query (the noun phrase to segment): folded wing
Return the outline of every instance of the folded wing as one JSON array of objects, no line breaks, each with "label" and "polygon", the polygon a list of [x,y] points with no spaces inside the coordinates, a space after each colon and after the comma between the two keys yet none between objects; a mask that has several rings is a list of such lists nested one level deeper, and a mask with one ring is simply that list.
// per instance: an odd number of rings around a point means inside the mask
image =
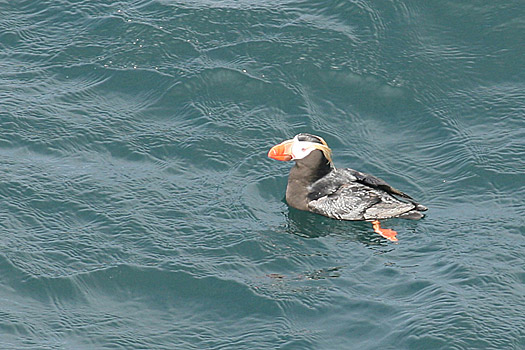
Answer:
[{"label": "folded wing", "polygon": [[[310,200],[308,204],[310,210],[319,214],[343,220],[372,220],[399,217],[411,219],[418,219],[424,216],[418,211],[427,209],[414,201],[411,197],[389,185],[380,178],[351,169],[338,169],[312,185],[309,196]],[[394,196],[403,197],[403,201]]]}]

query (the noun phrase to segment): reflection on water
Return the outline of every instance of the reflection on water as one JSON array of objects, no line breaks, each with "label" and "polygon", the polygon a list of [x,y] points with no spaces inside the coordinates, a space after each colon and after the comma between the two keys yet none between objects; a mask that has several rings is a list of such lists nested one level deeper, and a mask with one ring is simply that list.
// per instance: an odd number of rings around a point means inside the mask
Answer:
[{"label": "reflection on water", "polygon": [[305,238],[317,238],[329,235],[334,235],[344,237],[349,240],[354,240],[368,246],[389,246],[388,241],[378,235],[373,231],[371,223],[364,221],[348,221],[332,219],[316,214],[289,207],[286,213],[286,232]]}]

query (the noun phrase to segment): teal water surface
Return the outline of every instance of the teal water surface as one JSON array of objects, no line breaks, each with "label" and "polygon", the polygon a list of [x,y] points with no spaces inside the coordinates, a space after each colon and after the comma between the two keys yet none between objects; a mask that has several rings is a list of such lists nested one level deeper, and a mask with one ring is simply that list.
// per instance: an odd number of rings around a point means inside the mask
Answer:
[{"label": "teal water surface", "polygon": [[[180,1],[158,0],[110,1],[0,1],[0,349],[525,349],[525,180],[525,76],[524,63],[525,12],[521,1],[256,1]],[[399,243],[388,242],[372,232],[370,223],[338,221],[288,208],[283,198],[290,164],[266,158],[269,147],[302,131],[322,135],[334,151],[334,164],[376,174],[430,208],[423,221],[386,220],[383,225],[399,232]]]}]

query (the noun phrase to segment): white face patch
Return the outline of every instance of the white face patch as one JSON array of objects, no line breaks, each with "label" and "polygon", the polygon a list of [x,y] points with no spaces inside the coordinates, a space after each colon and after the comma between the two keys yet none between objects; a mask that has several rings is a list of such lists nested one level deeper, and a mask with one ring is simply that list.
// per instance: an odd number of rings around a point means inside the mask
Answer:
[{"label": "white face patch", "polygon": [[302,159],[309,155],[312,151],[316,149],[315,144],[316,143],[305,141],[299,141],[296,136],[294,140],[291,150],[292,155],[292,159],[296,160],[297,159]]}]

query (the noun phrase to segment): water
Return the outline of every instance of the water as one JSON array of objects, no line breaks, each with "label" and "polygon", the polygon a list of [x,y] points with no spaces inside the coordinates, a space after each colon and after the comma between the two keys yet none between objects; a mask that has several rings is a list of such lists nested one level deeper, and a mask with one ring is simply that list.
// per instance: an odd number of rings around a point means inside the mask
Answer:
[{"label": "water", "polygon": [[[524,10],[520,1],[444,1],[426,4],[414,1],[118,1],[29,1],[0,1],[0,301],[0,349],[525,349],[525,238],[525,160]],[[431,209],[422,221],[387,220],[383,226],[398,230],[399,244],[391,244],[372,232],[370,223],[337,221],[288,208],[283,200],[289,164],[266,158],[269,147],[300,132],[312,132],[325,138],[333,150],[336,165],[373,173],[418,199]]]}]

